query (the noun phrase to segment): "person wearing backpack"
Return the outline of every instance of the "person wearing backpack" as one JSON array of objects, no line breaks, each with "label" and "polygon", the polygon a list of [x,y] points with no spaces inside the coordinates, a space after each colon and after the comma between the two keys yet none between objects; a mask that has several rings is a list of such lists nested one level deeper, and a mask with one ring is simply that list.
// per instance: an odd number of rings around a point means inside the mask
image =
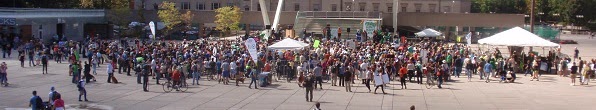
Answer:
[{"label": "person wearing backpack", "polygon": [[48,94],[49,98],[48,99],[50,104],[53,105],[54,104],[54,100],[58,97],[55,97],[60,94],[56,91],[55,92],[55,88],[53,87],[51,87],[50,89],[49,96]]},{"label": "person wearing backpack", "polygon": [[29,107],[31,107],[32,110],[41,110],[43,107],[43,103],[42,99],[38,96],[37,95],[37,91],[33,91],[32,94],[34,95],[30,98],[30,102]]}]

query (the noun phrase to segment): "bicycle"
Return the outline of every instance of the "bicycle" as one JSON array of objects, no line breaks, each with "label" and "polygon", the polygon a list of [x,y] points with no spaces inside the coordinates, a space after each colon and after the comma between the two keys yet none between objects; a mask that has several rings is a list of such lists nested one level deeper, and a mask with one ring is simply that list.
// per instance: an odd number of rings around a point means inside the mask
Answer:
[{"label": "bicycle", "polygon": [[182,79],[178,85],[174,85],[172,81],[170,80],[169,80],[166,82],[162,84],[162,85],[164,92],[168,93],[175,89],[180,91],[182,92],[186,92],[184,91],[188,90],[188,85],[184,79]]},{"label": "bicycle", "polygon": [[434,86],[436,86],[435,79],[436,78],[432,75],[427,73],[426,75],[427,79],[426,83],[428,84],[425,85],[427,89],[429,89],[433,87]]}]

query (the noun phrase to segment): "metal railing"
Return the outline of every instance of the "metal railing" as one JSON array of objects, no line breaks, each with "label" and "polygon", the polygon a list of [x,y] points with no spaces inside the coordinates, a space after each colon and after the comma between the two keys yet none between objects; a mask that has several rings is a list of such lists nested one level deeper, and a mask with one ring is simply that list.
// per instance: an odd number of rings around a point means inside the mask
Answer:
[{"label": "metal railing", "polygon": [[297,13],[297,17],[304,18],[381,18],[383,17],[381,12],[377,12],[359,11],[300,11]]}]

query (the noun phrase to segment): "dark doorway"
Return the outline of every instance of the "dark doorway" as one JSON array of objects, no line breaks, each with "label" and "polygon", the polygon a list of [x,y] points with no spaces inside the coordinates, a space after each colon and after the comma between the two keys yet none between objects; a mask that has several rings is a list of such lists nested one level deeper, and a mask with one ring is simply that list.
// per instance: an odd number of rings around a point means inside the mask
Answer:
[{"label": "dark doorway", "polygon": [[62,38],[64,34],[64,30],[65,24],[64,23],[60,23],[56,25],[56,34],[58,35],[59,39],[64,39]]}]

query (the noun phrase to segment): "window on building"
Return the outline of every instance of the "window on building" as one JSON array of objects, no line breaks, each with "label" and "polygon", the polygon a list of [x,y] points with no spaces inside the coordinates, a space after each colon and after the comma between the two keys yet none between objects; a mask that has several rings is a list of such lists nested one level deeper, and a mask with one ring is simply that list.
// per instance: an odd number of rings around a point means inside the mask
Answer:
[{"label": "window on building", "polygon": [[390,3],[385,4],[387,5],[387,12],[393,12],[393,5],[394,4]]},{"label": "window on building", "polygon": [[319,4],[314,4],[313,7],[313,11],[320,11],[321,5]]},{"label": "window on building", "polygon": [[332,4],[331,7],[331,11],[337,11],[337,4]]},{"label": "window on building", "polygon": [[206,10],[205,3],[197,3],[197,9],[200,10]]},{"label": "window on building", "polygon": [[415,4],[415,12],[421,12],[422,4]]},{"label": "window on building", "polygon": [[156,10],[160,9],[159,8],[159,5],[156,3],[153,4],[153,9]]},{"label": "window on building", "polygon": [[363,3],[359,3],[359,11],[365,11],[366,9],[366,3],[362,2]]},{"label": "window on building", "polygon": [[373,11],[378,12],[379,10],[379,8],[380,4],[378,3],[373,3]]},{"label": "window on building", "polygon": [[438,5],[435,4],[429,4],[429,12],[433,13],[437,11],[434,10],[436,10],[436,6]]},{"label": "window on building", "polygon": [[188,2],[181,2],[181,9],[186,10],[190,9],[190,3]]},{"label": "window on building", "polygon": [[402,3],[400,4],[401,6],[401,11],[399,12],[407,12],[407,8],[408,4],[406,3]]},{"label": "window on building", "polygon": [[301,4],[298,3],[294,4],[294,11],[300,11],[300,5]]},{"label": "window on building", "polygon": [[250,7],[247,5],[244,6],[244,11],[250,11]]},{"label": "window on building", "polygon": [[261,11],[261,9],[260,6],[261,8],[260,4],[257,4],[257,11]]},{"label": "window on building", "polygon": [[219,8],[220,8],[220,3],[211,3],[211,10],[215,10]]},{"label": "window on building", "polygon": [[446,12],[451,12],[451,7],[449,6],[444,6],[443,11]]}]

